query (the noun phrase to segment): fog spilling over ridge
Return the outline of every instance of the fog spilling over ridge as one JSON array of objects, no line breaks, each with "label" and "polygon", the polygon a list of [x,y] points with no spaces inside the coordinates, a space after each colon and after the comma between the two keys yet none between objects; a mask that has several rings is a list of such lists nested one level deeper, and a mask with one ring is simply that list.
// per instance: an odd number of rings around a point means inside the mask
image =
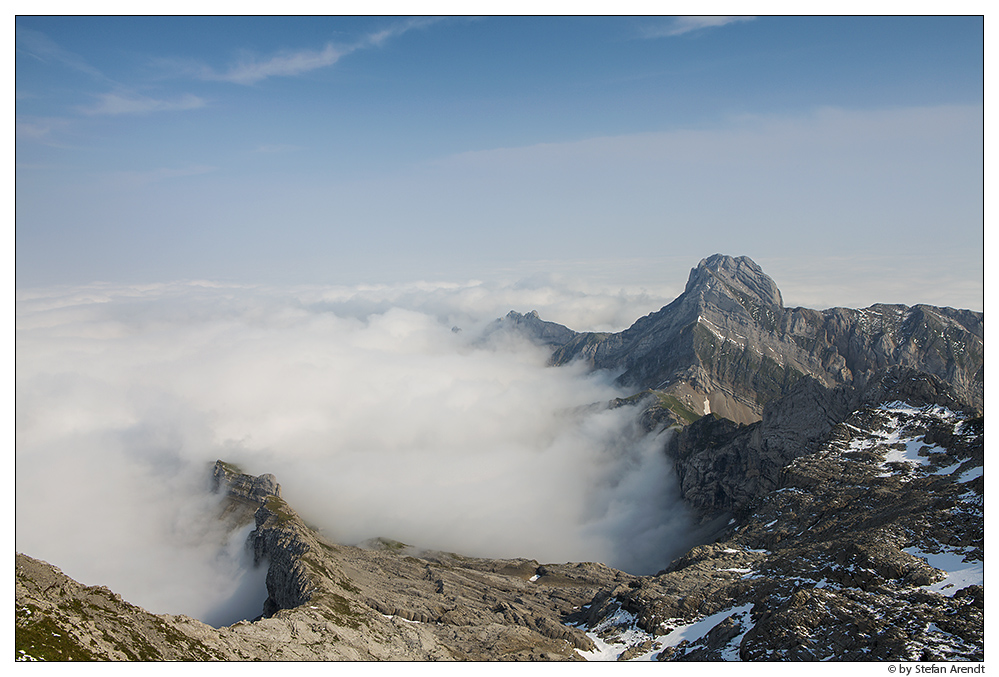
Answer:
[{"label": "fog spilling over ridge", "polygon": [[20,291],[17,300],[16,550],[56,563],[68,574],[88,584],[105,585],[152,611],[215,617],[233,604],[246,563],[234,540],[214,520],[208,468],[218,457],[234,462],[251,474],[274,473],[288,502],[332,540],[351,544],[380,535],[420,546],[488,557],[527,557],[549,562],[598,561],[636,573],[655,572],[689,544],[690,522],[677,496],[661,433],[646,434],[635,419],[635,408],[591,406],[630,394],[612,386],[613,374],[546,366],[548,353],[515,335],[482,331],[511,308],[560,321],[579,329],[618,329],[669,301],[644,292],[576,290],[541,276],[516,285],[444,284],[285,289],[194,283],[117,287],[111,285]]}]

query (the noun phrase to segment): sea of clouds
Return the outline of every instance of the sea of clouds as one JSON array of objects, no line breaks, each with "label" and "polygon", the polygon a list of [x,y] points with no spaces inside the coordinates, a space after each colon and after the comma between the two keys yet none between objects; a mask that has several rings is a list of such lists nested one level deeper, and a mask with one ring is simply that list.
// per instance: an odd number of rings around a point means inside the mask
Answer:
[{"label": "sea of clouds", "polygon": [[647,434],[636,421],[637,408],[593,406],[630,393],[613,385],[614,373],[590,372],[582,365],[548,368],[548,351],[508,332],[489,332],[490,323],[512,310],[539,314],[578,330],[620,330],[673,298],[639,289],[601,290],[543,275],[509,284],[423,283],[384,286],[283,288],[194,282],[140,286],[99,285],[23,290],[17,292],[16,371],[16,550],[48,561],[85,584],[109,586],[127,600],[158,613],[185,613],[217,624],[258,614],[264,596],[262,571],[251,569],[243,545],[248,531],[231,533],[215,517],[220,497],[210,492],[210,466],[221,457],[253,474],[274,473],[289,503],[334,542],[355,543],[377,536],[475,556],[533,558],[543,562],[598,561],[636,573],[654,573],[690,544],[691,519],[679,501],[662,434]]}]

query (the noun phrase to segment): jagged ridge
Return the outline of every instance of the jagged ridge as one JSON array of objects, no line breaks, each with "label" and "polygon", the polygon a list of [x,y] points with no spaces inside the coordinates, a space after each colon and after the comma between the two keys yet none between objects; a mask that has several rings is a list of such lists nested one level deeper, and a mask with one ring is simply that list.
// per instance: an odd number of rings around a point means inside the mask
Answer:
[{"label": "jagged ridge", "polygon": [[[661,572],[596,598],[584,627],[609,630],[605,639],[624,652],[641,646],[639,653],[661,660],[703,661],[708,660],[983,660],[983,452],[982,420],[929,404],[917,407],[898,402],[864,406],[837,425],[816,453],[798,458],[782,470],[779,490],[768,493],[751,514],[731,524],[715,543],[696,547]],[[927,564],[927,558],[954,561],[952,567],[974,573],[949,575]]]},{"label": "jagged ridge", "polygon": [[715,255],[701,261],[691,272],[684,293],[666,307],[637,321],[621,333],[576,333],[534,316],[507,316],[508,323],[554,348],[552,359],[554,366],[581,359],[598,369],[623,370],[618,382],[638,390],[657,390],[675,397],[684,407],[700,415],[713,411],[741,424],[760,420],[766,403],[785,394],[802,378],[809,375],[825,386],[850,385],[861,388],[883,370],[895,366],[914,368],[947,381],[964,402],[981,410],[984,405],[984,349],[983,314],[970,311],[924,305],[910,306],[878,304],[862,310],[836,308],[820,311],[803,308],[784,309],[778,286],[750,258]]}]

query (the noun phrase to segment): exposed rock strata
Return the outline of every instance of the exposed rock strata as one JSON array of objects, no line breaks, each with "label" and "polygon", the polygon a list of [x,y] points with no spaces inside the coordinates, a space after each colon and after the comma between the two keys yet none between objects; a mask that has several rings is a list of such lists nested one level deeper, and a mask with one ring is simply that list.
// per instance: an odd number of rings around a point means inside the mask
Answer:
[{"label": "exposed rock strata", "polygon": [[[18,554],[16,565],[16,650],[24,657],[64,660],[327,660],[576,659],[602,652],[621,659],[698,660],[926,660],[983,659],[983,586],[953,579],[928,564],[926,558],[948,556],[973,570],[983,563],[983,419],[956,414],[936,405],[865,405],[835,427],[815,453],[796,458],[781,471],[779,489],[766,493],[751,514],[732,522],[717,542],[695,547],[656,576],[636,577],[593,563],[543,565],[531,560],[487,560],[419,550],[394,541],[377,540],[362,548],[331,544],[307,527],[284,501],[271,493],[260,505],[253,543],[267,542],[269,565],[291,596],[268,618],[217,629],[183,616],[153,615],[127,603],[107,589],[81,586],[46,564]],[[281,601],[268,583],[276,607]]]},{"label": "exposed rock strata", "polygon": [[18,553],[16,569],[16,645],[21,657],[54,660],[504,660],[580,660],[577,649],[592,649],[592,642],[583,632],[564,623],[600,590],[635,578],[602,565],[590,563],[541,565],[534,560],[490,560],[464,557],[452,553],[424,552],[394,541],[377,541],[363,548],[332,544],[310,529],[282,498],[272,476],[251,477],[220,461],[215,468],[216,486],[228,488],[228,500],[240,504],[256,502],[256,528],[248,540],[262,566],[266,564],[268,597],[261,619],[217,629],[185,616],[153,615],[122,600],[107,589],[83,587],[49,565]]},{"label": "exposed rock strata", "polygon": [[684,499],[705,516],[714,516],[720,511],[740,512],[750,506],[755,499],[778,487],[782,471],[794,459],[812,453],[827,439],[834,427],[863,404],[899,400],[919,405],[938,404],[957,411],[974,408],[962,404],[949,386],[932,375],[896,367],[884,371],[870,379],[863,389],[846,385],[828,388],[809,376],[802,379],[785,395],[766,404],[761,421],[748,425],[740,425],[715,415],[701,417],[669,439],[667,450],[673,460]]},{"label": "exposed rock strata", "polygon": [[273,475],[251,476],[220,460],[213,470],[214,486],[227,492],[221,516],[233,525],[255,523],[248,543],[267,575],[268,598],[259,620],[216,629],[184,616],[150,615],[104,588],[82,587],[45,563],[16,555],[16,648],[21,658],[126,660],[207,659],[230,660],[399,660],[506,659],[571,660],[587,657],[672,660],[982,660],[984,588],[929,566],[940,557],[979,572],[983,562],[983,315],[926,306],[874,306],[860,311],[784,309],[778,287],[748,259],[713,256],[693,270],[683,296],[619,334],[579,334],[531,314],[511,313],[492,330],[516,329],[555,349],[554,364],[583,357],[596,367],[624,368],[622,380],[644,390],[611,406],[640,405],[646,429],[678,428],[669,445],[685,500],[700,511],[715,542],[695,547],[656,576],[636,577],[593,563],[544,565],[532,560],[489,560],[425,551],[380,538],[361,548],[332,544],[308,527],[284,500]]},{"label": "exposed rock strata", "polygon": [[630,328],[618,333],[576,333],[534,316],[507,315],[506,322],[554,348],[553,365],[581,359],[598,369],[623,370],[618,382],[625,386],[660,391],[678,399],[684,407],[699,415],[711,412],[743,424],[759,420],[767,403],[787,393],[802,377],[811,376],[827,387],[849,385],[862,389],[879,373],[895,365],[928,373],[948,382],[961,399],[982,411],[984,404],[984,330],[982,313],[923,305],[912,306],[878,304],[859,310],[836,308],[820,311],[803,308],[785,308],[777,286],[750,258],[715,255],[703,260],[691,271],[684,293],[666,307],[635,322]]},{"label": "exposed rock strata", "polygon": [[643,655],[661,660],[984,660],[983,586],[944,574],[927,563],[927,558],[948,557],[958,568],[983,571],[983,419],[960,416],[934,406],[865,406],[839,425],[816,453],[796,459],[783,470],[780,489],[769,493],[752,514],[733,524],[716,543],[695,547],[662,572],[596,597],[582,625],[617,647],[621,654],[644,645]]}]

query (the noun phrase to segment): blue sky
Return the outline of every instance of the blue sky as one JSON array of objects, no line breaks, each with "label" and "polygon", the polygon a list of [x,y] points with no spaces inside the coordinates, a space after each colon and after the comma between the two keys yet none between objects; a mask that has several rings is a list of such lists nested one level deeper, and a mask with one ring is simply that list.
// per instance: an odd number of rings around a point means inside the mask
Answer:
[{"label": "blue sky", "polygon": [[747,18],[431,18],[427,17],[211,18],[18,17],[16,21],[16,247],[18,288],[99,281],[132,284],[197,278],[234,282],[347,284],[565,274],[629,285],[682,284],[690,267],[714,252],[752,256],[778,281],[787,301],[822,307],[880,301],[983,308],[983,20],[979,18]]}]

